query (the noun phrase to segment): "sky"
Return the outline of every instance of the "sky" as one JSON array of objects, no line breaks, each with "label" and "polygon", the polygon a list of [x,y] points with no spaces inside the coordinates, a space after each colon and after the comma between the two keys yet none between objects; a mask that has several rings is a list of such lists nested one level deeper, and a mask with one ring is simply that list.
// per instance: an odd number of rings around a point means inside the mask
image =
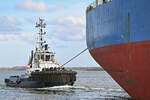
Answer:
[{"label": "sky", "polygon": [[[0,15],[0,67],[4,67],[23,66],[27,65],[29,58],[31,50],[35,50],[37,37],[38,29],[35,28],[35,24],[38,19],[40,18],[44,19],[47,24],[46,30],[47,34],[43,37],[47,40],[51,50],[56,53],[55,58],[60,64],[61,65],[86,48],[87,48],[86,41],[86,17],[85,12],[86,8],[89,4],[93,2],[93,0],[2,0],[0,4],[0,10],[1,8]],[[71,67],[84,67],[99,66],[93,59],[88,51],[84,52],[84,53],[74,60],[66,65],[64,66]]]}]

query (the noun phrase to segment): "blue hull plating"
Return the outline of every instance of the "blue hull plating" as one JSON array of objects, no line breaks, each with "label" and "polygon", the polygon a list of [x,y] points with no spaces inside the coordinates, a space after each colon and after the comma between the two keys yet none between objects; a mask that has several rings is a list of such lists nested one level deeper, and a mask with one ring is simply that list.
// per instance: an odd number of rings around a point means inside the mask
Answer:
[{"label": "blue hull plating", "polygon": [[86,26],[87,32],[87,44],[90,49],[92,49],[107,46],[115,44],[119,44],[124,43],[141,41],[150,40],[150,0],[112,0],[112,2],[110,2],[100,5],[97,7],[91,10],[87,13],[86,22],[87,22]]}]

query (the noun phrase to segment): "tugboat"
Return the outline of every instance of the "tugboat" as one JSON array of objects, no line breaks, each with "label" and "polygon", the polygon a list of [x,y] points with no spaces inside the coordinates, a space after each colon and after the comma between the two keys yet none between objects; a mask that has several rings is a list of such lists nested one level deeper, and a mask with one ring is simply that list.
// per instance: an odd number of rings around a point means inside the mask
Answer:
[{"label": "tugboat", "polygon": [[44,30],[44,29],[46,26],[45,22],[44,24],[44,19],[40,19],[39,17],[39,23],[36,23],[36,28],[39,28],[40,32],[39,30],[39,34],[38,32],[39,38],[37,44],[38,42],[38,47],[36,47],[35,52],[32,49],[31,54],[31,55],[28,63],[26,71],[23,75],[19,76],[10,76],[10,77],[5,79],[5,82],[6,86],[12,87],[29,88],[39,88],[56,86],[69,85],[73,85],[76,80],[76,72],[69,69],[63,67],[59,65],[57,61],[54,59],[55,53],[49,50],[49,48],[47,43],[44,39],[43,41],[43,35],[47,34],[46,33]]}]

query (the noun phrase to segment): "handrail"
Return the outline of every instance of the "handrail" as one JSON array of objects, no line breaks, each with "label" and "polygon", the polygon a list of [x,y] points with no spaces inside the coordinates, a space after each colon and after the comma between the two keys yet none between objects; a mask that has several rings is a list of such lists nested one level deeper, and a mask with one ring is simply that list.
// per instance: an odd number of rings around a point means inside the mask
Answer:
[{"label": "handrail", "polygon": [[86,10],[86,14],[87,13],[93,9],[100,5],[104,5],[102,4],[113,1],[111,0],[96,0],[88,6]]}]

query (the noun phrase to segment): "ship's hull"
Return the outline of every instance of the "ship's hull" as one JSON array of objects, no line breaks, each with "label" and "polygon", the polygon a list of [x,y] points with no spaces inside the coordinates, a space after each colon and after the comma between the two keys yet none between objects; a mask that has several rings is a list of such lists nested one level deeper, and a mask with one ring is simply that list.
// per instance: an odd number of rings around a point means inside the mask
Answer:
[{"label": "ship's hull", "polygon": [[145,41],[141,42],[129,43],[115,45],[98,48],[94,49],[90,51],[95,60],[114,78],[114,80],[120,84],[134,99],[141,100],[148,100],[150,97],[150,77],[149,79],[150,73],[150,41]]},{"label": "ship's hull", "polygon": [[150,12],[150,0],[112,0],[112,2],[110,2],[100,5],[95,8],[91,8],[87,11],[86,20],[86,35],[87,45],[92,56],[113,78],[130,96],[132,96],[133,99],[138,100],[149,100],[150,96],[150,41],[150,18],[149,20]]}]

